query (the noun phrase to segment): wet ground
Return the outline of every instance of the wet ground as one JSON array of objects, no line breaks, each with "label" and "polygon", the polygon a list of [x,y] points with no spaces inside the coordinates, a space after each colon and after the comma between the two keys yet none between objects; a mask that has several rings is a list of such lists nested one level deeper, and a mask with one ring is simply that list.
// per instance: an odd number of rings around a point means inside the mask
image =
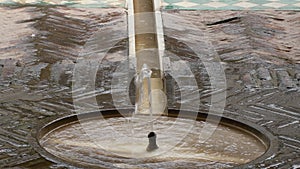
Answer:
[{"label": "wet ground", "polygon": [[[33,147],[31,136],[32,130],[36,130],[43,124],[59,117],[75,113],[73,104],[74,100],[82,102],[76,109],[94,110],[114,107],[111,93],[125,91],[126,87],[119,84],[111,87],[112,74],[128,53],[127,28],[126,13],[124,9],[101,9],[54,7],[41,7],[28,6],[26,7],[1,7],[0,50],[0,168],[71,168],[63,164],[52,162],[38,154]],[[190,66],[199,86],[193,86],[186,84],[187,94],[197,87],[201,97],[200,109],[204,111],[210,107],[210,96],[219,92],[211,88],[208,75],[201,61],[195,55],[195,51],[207,51],[207,41],[215,50],[208,49],[218,54],[225,69],[227,84],[227,100],[224,116],[250,121],[264,127],[278,137],[281,143],[279,149],[275,151],[273,156],[254,165],[253,168],[300,168],[300,136],[299,132],[300,104],[300,72],[299,23],[300,13],[292,11],[257,11],[253,12],[231,11],[176,11],[163,12],[171,16],[168,21],[164,20],[166,49],[174,55],[169,55],[170,69],[178,70],[181,79],[185,81],[190,80],[180,70],[181,66],[186,64]],[[83,87],[72,91],[72,77],[75,64],[84,70],[87,64],[92,69],[99,65],[96,80],[96,91],[88,92]],[[179,96],[180,92],[173,80],[169,78],[168,85],[169,107],[179,107],[182,102],[188,102],[192,104],[193,100],[181,100]],[[111,39],[114,45],[109,46],[103,41],[98,38]],[[191,22],[200,28],[196,31],[186,26]],[[95,63],[93,58],[102,54],[106,56],[100,61]],[[185,40],[190,40],[190,45],[203,44],[193,48],[184,44]],[[129,101],[120,99],[118,104],[128,106]],[[126,73],[118,73],[119,79],[126,78]],[[97,104],[88,101],[95,97],[97,98]],[[182,26],[173,27],[171,23],[177,23]],[[91,83],[87,77],[83,76],[87,84]],[[200,36],[206,34],[206,39]],[[184,18],[190,22],[180,20]],[[104,49],[108,47],[108,54]]]}]

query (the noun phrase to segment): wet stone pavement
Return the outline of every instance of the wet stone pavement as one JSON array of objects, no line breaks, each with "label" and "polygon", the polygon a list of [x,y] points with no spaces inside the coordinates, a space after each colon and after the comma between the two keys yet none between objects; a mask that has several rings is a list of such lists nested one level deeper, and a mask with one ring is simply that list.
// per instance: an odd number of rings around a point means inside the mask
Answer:
[{"label": "wet stone pavement", "polygon": [[[44,124],[54,119],[75,113],[73,100],[82,101],[81,107],[92,111],[101,108],[113,108],[112,92],[118,92],[121,99],[116,101],[123,107],[131,106],[130,100],[122,99],[122,95],[127,89],[122,83],[111,86],[111,80],[115,71],[128,54],[127,28],[126,11],[120,8],[108,9],[101,9],[34,6],[26,7],[1,7],[0,54],[0,168],[73,168],[70,166],[54,162],[40,155],[35,149],[31,133]],[[210,106],[210,99],[212,94],[218,94],[219,90],[211,88],[208,74],[202,62],[195,54],[201,51],[209,57],[219,57],[225,70],[227,87],[227,97],[224,115],[229,117],[253,122],[262,126],[279,138],[280,146],[271,157],[248,167],[257,168],[288,168],[295,169],[300,167],[300,136],[299,132],[300,124],[300,68],[299,23],[300,13],[291,11],[184,11],[163,11],[166,50],[170,53],[166,56],[166,71],[178,70],[183,81],[188,81],[188,77],[179,69],[184,65],[189,65],[196,78],[198,86],[192,86],[187,83],[185,89],[180,92],[175,82],[169,75],[167,81],[169,102],[169,107],[179,108],[181,102],[189,102],[192,106],[194,100],[180,100],[180,94],[188,95],[194,92],[199,92],[201,96],[201,111],[207,111]],[[77,82],[72,78],[75,65],[81,69],[88,71],[97,70],[95,82],[89,80],[88,73],[80,78],[87,79],[82,88],[72,89],[72,84]],[[117,74],[121,82],[126,82],[129,70],[123,65],[124,73]],[[90,92],[84,92],[91,82],[95,84],[95,89]],[[101,54],[105,56],[102,60],[95,62],[95,58]],[[98,104],[93,104],[88,101],[96,96]],[[198,31],[189,27],[190,23],[198,27]],[[210,55],[210,51],[214,52],[218,55]],[[189,46],[185,44],[186,40],[190,41]],[[112,47],[105,44],[111,42]],[[192,49],[193,44],[198,47]],[[174,23],[178,24],[175,28]]]}]

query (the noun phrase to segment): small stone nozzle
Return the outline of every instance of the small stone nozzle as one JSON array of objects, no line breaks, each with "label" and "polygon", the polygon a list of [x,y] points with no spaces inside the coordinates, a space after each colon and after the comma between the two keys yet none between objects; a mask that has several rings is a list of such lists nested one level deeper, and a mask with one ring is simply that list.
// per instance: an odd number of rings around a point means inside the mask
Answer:
[{"label": "small stone nozzle", "polygon": [[146,150],[149,152],[153,151],[159,148],[156,143],[156,136],[155,132],[150,132],[148,135],[149,143]]}]

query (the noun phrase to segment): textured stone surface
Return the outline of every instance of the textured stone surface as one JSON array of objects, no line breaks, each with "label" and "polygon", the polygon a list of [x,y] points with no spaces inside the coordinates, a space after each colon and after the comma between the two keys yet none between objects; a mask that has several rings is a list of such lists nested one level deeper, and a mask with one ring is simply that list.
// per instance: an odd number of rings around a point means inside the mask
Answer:
[{"label": "textured stone surface", "polygon": [[[300,70],[299,59],[299,48],[295,45],[299,38],[300,31],[293,28],[299,27],[299,22],[295,21],[299,18],[299,13],[291,12],[259,12],[213,11],[165,11],[164,15],[171,15],[164,17],[165,21],[166,47],[169,52],[176,53],[179,58],[188,62],[196,78],[200,88],[199,92],[201,97],[201,110],[208,111],[210,104],[210,99],[217,91],[211,88],[209,81],[209,76],[203,64],[206,60],[214,60],[215,55],[205,54],[209,51],[217,53],[225,70],[227,87],[227,102],[224,115],[237,119],[241,119],[253,122],[262,126],[270,131],[277,136],[282,144],[279,151],[273,156],[247,168],[297,168],[299,165],[300,137],[299,133],[300,103],[299,81],[297,72]],[[178,106],[182,101],[177,94],[174,101]],[[197,52],[206,56],[204,61],[196,56]],[[205,45],[203,41],[211,42],[212,48],[208,50],[209,46]],[[180,26],[173,27],[171,23],[180,23]],[[198,43],[197,49],[191,47]],[[194,100],[190,100],[192,106]],[[200,30],[195,30],[196,26]],[[186,32],[190,33],[188,36]]]},{"label": "textured stone surface", "polygon": [[51,5],[64,5],[72,7],[76,7],[76,8],[80,7],[99,8],[106,8],[111,7],[109,8],[118,7],[124,7],[126,1],[124,0],[67,0],[69,1],[61,0],[0,0],[0,4],[7,5]]},{"label": "textured stone surface", "polygon": [[[5,19],[0,21],[2,26],[0,32],[1,36],[0,45],[0,116],[1,120],[0,127],[0,168],[65,168],[64,165],[52,163],[39,155],[32,147],[29,138],[32,129],[37,129],[41,124],[59,117],[74,113],[74,108],[72,95],[76,99],[87,99],[101,96],[100,107],[112,107],[110,94],[105,88],[109,82],[109,77],[112,65],[105,66],[105,64],[99,67],[97,92],[82,93],[80,89],[75,91],[71,91],[72,77],[75,63],[81,64],[83,55],[82,50],[88,40],[92,39],[96,32],[104,29],[115,30],[119,33],[109,37],[117,39],[127,32],[125,11],[122,9],[104,9],[100,10],[92,9],[71,9],[63,7],[34,7],[4,8],[0,8],[1,16]],[[109,59],[114,60],[118,60],[118,55],[122,55],[122,46],[127,46],[125,41],[112,46]],[[85,59],[85,65],[96,61]],[[82,105],[95,108],[94,105]]]},{"label": "textured stone surface", "polygon": [[[1,16],[7,19],[0,21],[2,25],[0,29],[0,120],[0,168],[73,168],[67,165],[51,162],[37,153],[32,145],[32,141],[29,136],[32,130],[36,130],[41,125],[54,119],[74,113],[74,100],[78,100],[82,103],[79,108],[87,108],[94,110],[113,107],[111,83],[112,74],[127,54],[127,39],[123,39],[114,45],[102,61],[97,72],[96,91],[85,92],[86,85],[71,91],[73,68],[77,63],[82,70],[92,71],[97,64],[91,56],[99,56],[106,44],[101,43],[100,37],[122,39],[127,32],[125,11],[121,9],[71,9],[63,7],[33,7],[11,8],[1,7]],[[271,157],[256,164],[252,168],[297,168],[300,164],[300,146],[299,125],[300,111],[299,76],[300,72],[299,61],[299,21],[299,12],[228,12],[221,11],[207,12],[203,11],[195,12],[169,11],[177,17],[182,17],[198,26],[202,33],[206,34],[215,50],[219,55],[225,69],[227,84],[227,102],[224,114],[230,117],[250,121],[264,127],[278,137],[282,144],[279,151]],[[186,92],[199,92],[201,99],[200,110],[205,111],[210,107],[210,95],[219,93],[211,88],[208,75],[202,62],[195,57],[193,51],[180,41],[184,38],[198,39],[199,50],[211,57],[202,37],[185,26],[185,22],[179,22],[186,30],[181,31],[179,26],[175,27],[165,27],[167,49],[178,57],[170,56],[170,65],[188,64],[196,78],[200,89]],[[169,107],[179,107],[181,102],[179,95],[180,91],[173,81],[168,77],[169,88],[175,87],[167,90],[175,96],[169,103]],[[110,31],[115,32],[105,36],[93,37],[93,33],[99,30],[105,33]],[[97,104],[89,104],[89,100],[95,97],[99,100]],[[87,72],[86,76],[81,77],[87,84],[91,83]],[[126,75],[118,73],[119,79],[125,83]],[[126,89],[115,84],[114,89]],[[192,104],[196,99],[192,98],[188,101]],[[88,48],[82,53],[83,46]],[[182,79],[189,79],[182,74]],[[123,90],[116,90],[113,92],[120,92]],[[168,33],[173,32],[172,37]],[[86,46],[87,41],[91,42]]]}]

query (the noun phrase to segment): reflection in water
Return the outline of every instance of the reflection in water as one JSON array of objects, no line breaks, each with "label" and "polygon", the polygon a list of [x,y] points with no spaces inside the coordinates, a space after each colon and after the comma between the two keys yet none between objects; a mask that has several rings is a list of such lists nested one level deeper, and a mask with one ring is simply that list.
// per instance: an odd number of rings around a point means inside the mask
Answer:
[{"label": "reflection in water", "polygon": [[[164,166],[171,167],[175,164],[180,166],[182,165],[189,168],[196,168],[200,166],[205,166],[215,168],[226,168],[234,165],[243,164],[257,158],[265,152],[265,147],[258,139],[253,136],[236,129],[221,125],[217,129],[210,139],[203,143],[199,141],[200,134],[205,122],[201,121],[197,121],[189,133],[185,137],[181,134],[186,132],[185,126],[189,123],[194,123],[194,121],[186,119],[179,119],[161,116],[157,117],[155,123],[155,131],[158,136],[157,140],[160,148],[152,152],[147,152],[146,149],[148,142],[145,132],[149,116],[140,115],[134,118],[139,118],[137,121],[130,118],[111,118],[104,120],[89,120],[78,123],[72,123],[54,130],[43,137],[40,141],[41,145],[49,152],[63,159],[81,164],[98,165],[108,162],[109,164],[123,168],[128,168],[128,166],[141,168],[143,166],[155,167],[155,168]],[[130,157],[134,159],[125,159],[122,157]],[[134,134],[130,131],[134,128]]]}]

